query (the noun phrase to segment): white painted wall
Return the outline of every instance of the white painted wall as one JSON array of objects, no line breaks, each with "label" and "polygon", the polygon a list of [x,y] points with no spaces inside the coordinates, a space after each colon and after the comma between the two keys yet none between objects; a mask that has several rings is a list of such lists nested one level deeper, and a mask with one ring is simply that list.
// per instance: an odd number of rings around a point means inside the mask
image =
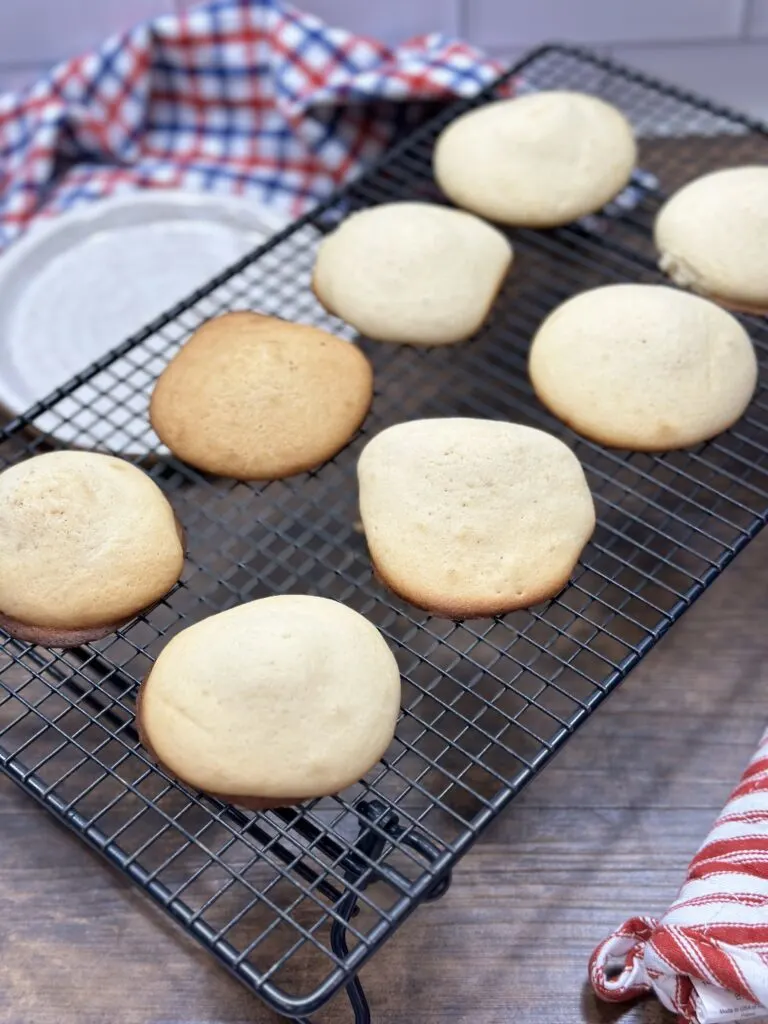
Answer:
[{"label": "white painted wall", "polygon": [[[437,30],[469,39],[499,57],[511,60],[540,42],[558,39],[589,45],[639,67],[768,120],[768,0],[303,0],[303,6],[331,22],[393,43],[414,34]],[[14,88],[31,80],[52,63],[98,44],[105,36],[145,18],[187,5],[191,0],[0,0],[0,88]]]}]

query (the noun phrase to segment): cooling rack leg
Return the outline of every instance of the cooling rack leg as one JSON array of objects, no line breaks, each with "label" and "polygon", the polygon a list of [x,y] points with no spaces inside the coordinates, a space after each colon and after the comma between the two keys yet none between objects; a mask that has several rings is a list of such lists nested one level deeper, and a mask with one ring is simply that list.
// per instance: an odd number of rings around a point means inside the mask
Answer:
[{"label": "cooling rack leg", "polygon": [[[356,976],[346,987],[346,992],[354,1013],[354,1024],[370,1024],[371,1019],[370,1008],[361,983]],[[341,922],[335,921],[331,930],[331,944],[334,954],[340,958],[347,958],[348,950],[346,939],[346,929]],[[338,908],[339,915],[348,921],[353,913],[357,902],[355,892],[349,892],[342,899]]]},{"label": "cooling rack leg", "polygon": [[437,880],[433,886],[429,889],[425,897],[425,902],[433,902],[441,898],[446,893],[450,886],[452,881],[452,875],[450,871]]},{"label": "cooling rack leg", "polygon": [[[433,864],[441,853],[426,836],[417,829],[407,831],[400,825],[396,814],[389,812],[384,804],[376,800],[360,802],[359,809],[364,817],[377,823],[384,833],[397,843],[408,846]],[[423,898],[427,902],[432,902],[442,897],[450,887],[452,880],[452,874],[450,870],[438,876]],[[366,833],[363,833],[362,842],[366,837]]]},{"label": "cooling rack leg", "polygon": [[[354,1024],[371,1024],[371,1017],[370,1008],[361,981],[356,977],[344,988],[354,1012]],[[331,943],[334,954],[342,959],[348,956],[348,947],[346,939],[346,926],[339,920],[335,920],[331,930]],[[355,910],[357,903],[357,897],[354,891],[348,891],[342,898],[336,907],[338,915],[345,921],[349,921]],[[313,1024],[309,1018],[293,1018],[295,1024]]]},{"label": "cooling rack leg", "polygon": [[[357,893],[350,888],[336,905],[337,916],[331,928],[331,946],[335,955],[341,960],[345,960],[349,953],[346,936],[346,925],[355,913],[357,906]],[[354,1024],[370,1024],[371,1020],[370,1008],[362,984],[355,976],[345,987],[354,1015]],[[374,861],[382,854],[386,840],[373,829],[363,828],[355,845],[369,859]],[[360,891],[368,885],[372,878],[371,872],[363,864],[351,861],[344,873],[347,881],[352,885],[356,885]],[[385,809],[382,804],[374,809],[380,816]]]}]

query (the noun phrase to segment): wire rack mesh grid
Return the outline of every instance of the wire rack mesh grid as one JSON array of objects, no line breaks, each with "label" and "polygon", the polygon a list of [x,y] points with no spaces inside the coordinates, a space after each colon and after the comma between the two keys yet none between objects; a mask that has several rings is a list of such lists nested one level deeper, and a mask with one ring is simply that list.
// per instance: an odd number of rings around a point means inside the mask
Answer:
[{"label": "wire rack mesh grid", "polygon": [[[318,239],[349,210],[400,197],[442,201],[430,175],[430,152],[439,128],[473,103],[456,105],[416,131],[373,171],[122,346],[0,433],[2,465],[54,446],[106,447],[143,465],[167,492],[188,533],[189,555],[182,583],[157,608],[105,640],[73,652],[47,651],[5,638],[0,649],[0,767],[67,825],[112,860],[276,1010],[294,1016],[312,1012],[331,996],[419,903],[438,893],[451,866],[482,830],[759,529],[768,517],[768,429],[762,384],[747,414],[733,430],[701,448],[655,456],[609,451],[573,436],[534,401],[525,373],[527,346],[537,323],[573,292],[615,280],[657,281],[649,227],[665,193],[706,169],[768,159],[768,136],[762,127],[575,50],[547,46],[515,68],[519,89],[570,88],[598,94],[625,110],[641,134],[641,173],[630,190],[602,214],[554,232],[515,231],[516,266],[481,333],[468,344],[434,351],[361,342],[375,369],[376,397],[363,431],[338,457],[315,472],[262,486],[208,478],[169,458],[145,423],[149,390],[171,355],[206,318],[230,309],[251,308],[323,326],[351,338],[349,329],[318,306],[308,286]],[[135,688],[168,638],[189,623],[242,601],[282,592],[310,592],[342,600],[380,627],[398,656],[404,687],[403,711],[392,748],[365,780],[336,798],[256,816],[188,791],[158,770],[142,751],[133,725]],[[506,418],[546,428],[568,439],[586,468],[598,510],[598,529],[570,583],[554,602],[500,619],[451,622],[426,615],[386,593],[373,577],[357,518],[355,463],[365,439],[391,423],[440,414]],[[764,362],[768,341],[765,321],[744,318]]]}]

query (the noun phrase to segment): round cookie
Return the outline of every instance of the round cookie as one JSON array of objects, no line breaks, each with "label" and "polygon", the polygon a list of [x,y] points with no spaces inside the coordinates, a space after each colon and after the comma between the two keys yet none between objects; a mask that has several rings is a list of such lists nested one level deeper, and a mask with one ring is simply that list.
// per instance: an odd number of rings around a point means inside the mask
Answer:
[{"label": "round cookie", "polygon": [[77,451],[58,451],[35,456],[0,473],[0,626],[17,639],[54,647],[72,647],[104,636],[160,600],[178,581],[184,562],[183,539],[172,509],[161,490],[145,473],[121,459],[101,454]]},{"label": "round cookie", "polygon": [[418,607],[455,619],[498,615],[554,597],[565,585],[595,526],[595,508],[581,465],[569,448],[551,434],[521,425],[477,419],[449,418],[409,421],[384,430],[366,445],[357,464],[361,518],[375,572],[388,587]]},{"label": "round cookie", "polygon": [[310,596],[281,595],[256,600],[212,616],[183,630],[167,644],[141,687],[137,719],[142,743],[169,772],[199,790],[254,808],[282,806],[336,793],[359,780],[380,759],[392,740],[400,708],[401,686],[397,662],[380,632],[357,612],[333,600]]},{"label": "round cookie", "polygon": [[469,213],[427,203],[397,202],[384,204],[351,215],[319,245],[312,287],[323,306],[370,338],[381,341],[417,345],[446,345],[468,339],[481,327],[513,260],[512,246],[500,232]]},{"label": "round cookie", "polygon": [[708,439],[729,428],[744,413],[757,383],[757,364],[752,342],[735,317],[705,299],[661,285],[617,284],[593,289],[571,298],[552,312],[539,327],[529,354],[529,374],[538,397],[554,414],[579,433],[607,446],[644,451],[662,451],[686,447]]},{"label": "round cookie", "polygon": [[661,269],[676,283],[734,309],[761,314],[768,311],[768,166],[744,166],[714,172],[694,180],[672,195],[660,210],[655,223],[654,234]]},{"label": "round cookie", "polygon": [[600,209],[628,183],[638,157],[632,127],[618,109],[594,96],[570,91],[547,91],[489,103],[456,119],[439,135],[432,158],[435,177],[442,190],[457,205],[489,219],[511,225],[547,228],[565,224]]},{"label": "round cookie", "polygon": [[249,312],[232,312],[208,321],[189,340],[160,375],[150,401],[150,421],[158,436],[177,457],[205,472],[246,480],[278,479],[308,470],[328,460],[349,442],[365,418],[373,397],[373,369],[357,347],[317,328]]}]

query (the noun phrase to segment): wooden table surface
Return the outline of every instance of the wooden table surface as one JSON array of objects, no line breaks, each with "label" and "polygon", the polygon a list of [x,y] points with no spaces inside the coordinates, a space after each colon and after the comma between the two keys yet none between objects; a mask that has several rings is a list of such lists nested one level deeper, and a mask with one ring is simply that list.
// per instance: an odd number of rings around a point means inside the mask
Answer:
[{"label": "wooden table surface", "polygon": [[[474,1024],[566,1024],[623,1021],[627,1024],[671,1024],[672,1018],[649,999],[629,1010],[597,1004],[585,986],[585,966],[593,945],[629,914],[662,911],[674,897],[686,867],[751,754],[768,716],[768,533],[753,543],[476,845],[457,870],[452,889],[438,904],[422,908],[377,955],[362,975],[378,1024],[470,1021]],[[114,871],[55,823],[4,777],[0,783],[0,1023],[13,1024],[276,1024],[277,1019]],[[346,1001],[338,1000],[314,1019],[335,1023],[352,1019]]]}]

